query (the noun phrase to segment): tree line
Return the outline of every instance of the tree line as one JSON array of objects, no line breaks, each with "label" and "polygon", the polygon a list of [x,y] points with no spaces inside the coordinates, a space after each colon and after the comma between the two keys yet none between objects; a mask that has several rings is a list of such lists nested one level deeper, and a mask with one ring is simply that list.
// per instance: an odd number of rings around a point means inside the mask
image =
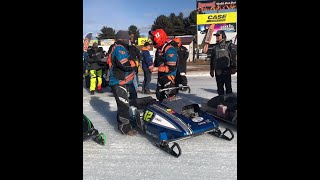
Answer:
[{"label": "tree line", "polygon": [[[188,17],[184,17],[183,13],[181,11],[177,16],[175,13],[171,13],[169,16],[161,15],[157,17],[152,25],[151,30],[160,29],[158,28],[164,29],[168,36],[173,36],[192,35],[196,35],[197,30],[196,29],[196,17],[197,11],[195,10],[191,12],[190,13]],[[104,39],[112,39],[116,38],[116,33],[115,31],[112,27],[104,26],[100,29],[101,33],[98,33],[98,37],[97,37],[99,40]],[[138,38],[141,37],[140,34],[138,27],[134,25],[130,25],[128,28],[129,34],[135,38],[136,42]]]}]

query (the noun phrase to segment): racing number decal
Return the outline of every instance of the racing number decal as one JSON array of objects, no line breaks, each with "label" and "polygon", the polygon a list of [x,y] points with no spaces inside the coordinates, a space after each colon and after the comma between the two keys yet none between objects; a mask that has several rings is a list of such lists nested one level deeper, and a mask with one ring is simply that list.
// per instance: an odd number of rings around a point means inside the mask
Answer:
[{"label": "racing number decal", "polygon": [[144,118],[143,119],[148,122],[149,122],[153,114],[154,113],[148,110],[146,110],[144,114]]},{"label": "racing number decal", "polygon": [[155,35],[156,38],[159,38],[160,36],[159,32],[158,31]]}]

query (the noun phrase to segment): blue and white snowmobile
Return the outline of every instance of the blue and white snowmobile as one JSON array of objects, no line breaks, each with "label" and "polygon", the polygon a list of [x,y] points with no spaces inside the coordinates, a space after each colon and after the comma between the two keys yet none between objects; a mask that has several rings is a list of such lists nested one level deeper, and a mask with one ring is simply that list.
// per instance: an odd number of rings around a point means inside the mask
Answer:
[{"label": "blue and white snowmobile", "polygon": [[[217,120],[206,112],[201,110],[198,104],[192,102],[185,98],[178,96],[167,98],[160,102],[150,96],[148,97],[138,98],[130,102],[130,113],[131,119],[136,125],[140,129],[147,134],[159,140],[155,145],[166,152],[176,157],[181,156],[181,148],[176,141],[192,137],[206,133],[231,141],[234,137],[233,133],[230,129],[226,129],[222,132],[219,128],[219,125]],[[180,86],[171,88],[161,89],[160,92],[164,91],[167,96],[173,90],[185,88],[188,88],[190,93],[190,86]],[[231,137],[226,136],[227,131],[230,133]],[[169,143],[173,143],[173,145],[169,147]]]}]

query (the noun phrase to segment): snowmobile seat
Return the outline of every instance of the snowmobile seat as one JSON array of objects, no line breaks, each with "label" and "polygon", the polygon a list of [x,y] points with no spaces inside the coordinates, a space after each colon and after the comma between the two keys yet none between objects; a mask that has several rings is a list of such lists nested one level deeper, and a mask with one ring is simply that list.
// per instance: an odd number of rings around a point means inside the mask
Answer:
[{"label": "snowmobile seat", "polygon": [[138,98],[130,100],[129,104],[131,105],[129,106],[134,106],[138,109],[144,109],[149,105],[151,105],[157,102],[156,99],[152,98],[151,96],[147,96],[147,97]]}]

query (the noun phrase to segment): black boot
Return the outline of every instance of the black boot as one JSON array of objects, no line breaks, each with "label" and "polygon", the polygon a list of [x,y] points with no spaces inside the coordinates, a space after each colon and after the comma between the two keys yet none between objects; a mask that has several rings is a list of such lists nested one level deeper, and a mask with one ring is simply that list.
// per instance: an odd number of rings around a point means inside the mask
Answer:
[{"label": "black boot", "polygon": [[90,94],[93,95],[94,95],[94,91],[90,91]]},{"label": "black boot", "polygon": [[120,131],[124,134],[132,136],[137,134],[138,132],[136,130],[132,129],[132,128],[130,124],[124,124],[126,125],[118,126],[118,127]]}]

